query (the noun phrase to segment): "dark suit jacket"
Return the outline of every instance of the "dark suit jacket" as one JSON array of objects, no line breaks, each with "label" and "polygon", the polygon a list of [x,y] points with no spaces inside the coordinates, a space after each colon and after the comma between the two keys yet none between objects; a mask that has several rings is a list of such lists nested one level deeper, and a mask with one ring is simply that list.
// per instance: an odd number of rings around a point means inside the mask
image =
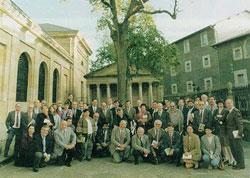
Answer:
[{"label": "dark suit jacket", "polygon": [[243,126],[242,117],[240,111],[236,108],[234,108],[231,112],[231,113],[229,112],[226,119],[226,125],[227,135],[228,135],[230,139],[234,138],[232,132],[236,130],[240,131],[239,132],[238,135],[241,136],[242,136],[243,132]]},{"label": "dark suit jacket", "polygon": [[219,109],[217,109],[213,112],[212,121],[212,126],[215,130],[215,134],[218,136],[220,135],[222,136],[226,134],[225,132],[226,130],[225,125],[227,116],[229,112],[228,110],[224,109],[219,114]]},{"label": "dark suit jacket", "polygon": [[[94,112],[92,105],[90,106],[89,107],[90,117],[93,118]],[[97,106],[96,112],[100,113],[101,108]]]},{"label": "dark suit jacket", "polygon": [[77,124],[82,113],[82,111],[78,109],[76,109],[76,115],[74,116],[73,112],[74,113],[72,108],[72,123],[76,128],[77,126]]},{"label": "dark suit jacket", "polygon": [[[198,134],[198,129],[201,123],[201,119],[202,119],[200,115],[200,110],[198,110],[194,112],[194,121],[193,125],[194,129],[194,132]],[[210,126],[211,126],[212,120],[212,118],[211,111],[210,111],[206,109],[205,108],[203,115],[203,124],[205,124],[205,127]],[[199,133],[199,136],[204,135],[205,132],[201,133]]]},{"label": "dark suit jacket", "polygon": [[[184,129],[186,132],[187,124],[187,118],[188,117],[184,117]],[[198,109],[194,107],[193,106],[193,110],[192,108],[191,114],[194,114],[197,110],[198,112]],[[193,123],[189,121],[189,124],[193,125]],[[187,116],[188,116],[189,109],[188,108]]]},{"label": "dark suit jacket", "polygon": [[[15,111],[13,111],[9,112],[9,113],[5,122],[5,123],[7,130],[8,130],[14,126],[15,122]],[[26,130],[27,124],[28,124],[26,119],[24,113],[20,111],[21,118],[19,119],[21,119],[20,122],[20,129]]]},{"label": "dark suit jacket", "polygon": [[[32,114],[32,120],[36,121],[37,115],[34,111]],[[25,111],[24,116],[27,121],[28,126],[30,123],[28,123],[28,112],[26,112]]]},{"label": "dark suit jacket", "polygon": [[106,110],[106,114],[104,113],[102,109],[101,109],[99,113],[99,120],[102,126],[104,123],[104,122],[108,123],[109,125],[113,124],[111,123],[112,119],[112,114],[110,109],[108,109]]},{"label": "dark suit jacket", "polygon": [[[100,144],[104,143],[104,136],[105,138],[104,130],[102,129],[100,129],[97,131],[96,142]],[[111,143],[111,135],[112,131],[109,129],[107,129],[107,136],[106,143],[109,144]]]},{"label": "dark suit jacket", "polygon": [[164,110],[162,110],[162,113],[160,117],[157,111],[156,113],[155,111],[154,116],[153,124],[155,120],[161,120],[162,122],[162,127],[163,129],[167,128],[168,123],[170,122],[170,118],[169,113]]},{"label": "dark suit jacket", "polygon": [[184,117],[184,122],[187,118],[187,117],[189,109],[187,107],[183,106],[182,110],[179,108],[182,112]]},{"label": "dark suit jacket", "polygon": [[[37,115],[35,130],[36,133],[39,134],[40,134],[41,128],[45,125],[47,124],[45,123],[44,122],[45,118],[46,118],[45,114],[41,113]],[[48,114],[51,122],[54,127],[55,124],[53,116],[54,115]]]},{"label": "dark suit jacket", "polygon": [[140,112],[139,107],[134,107],[135,111],[136,109],[136,114],[138,114]]},{"label": "dark suit jacket", "polygon": [[[39,134],[34,137],[35,152],[39,152],[43,153],[43,142],[41,134]],[[52,136],[47,135],[46,138],[46,153],[48,154],[52,154],[53,148],[53,141],[51,137]]]},{"label": "dark suit jacket", "polygon": [[166,148],[170,148],[176,150],[176,149],[180,149],[182,145],[181,142],[181,138],[179,132],[175,131],[174,130],[172,137],[172,146],[171,144],[170,137],[168,132],[165,132],[162,137],[163,137],[162,140],[163,140],[162,144],[162,148],[165,150]]}]

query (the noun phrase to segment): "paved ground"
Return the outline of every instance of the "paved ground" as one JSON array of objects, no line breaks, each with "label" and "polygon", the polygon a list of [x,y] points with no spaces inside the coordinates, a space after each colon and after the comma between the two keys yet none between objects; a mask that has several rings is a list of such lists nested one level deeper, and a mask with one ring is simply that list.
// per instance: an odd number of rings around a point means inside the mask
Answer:
[{"label": "paved ground", "polygon": [[59,167],[51,165],[45,168],[41,168],[38,173],[34,173],[31,168],[20,168],[14,167],[13,163],[0,167],[0,178],[73,178],[77,177],[92,178],[250,178],[250,142],[246,142],[245,147],[246,169],[237,171],[230,168],[232,167],[228,167],[223,171],[219,170],[215,170],[209,171],[204,168],[198,170],[190,169],[188,170],[183,167],[175,167],[175,165],[165,164],[158,165],[156,166],[148,163],[144,163],[135,166],[133,163],[122,163],[118,164],[112,163],[111,158],[99,159],[94,159],[90,162],[83,162],[73,161],[72,167],[69,168],[64,166],[63,167]]}]

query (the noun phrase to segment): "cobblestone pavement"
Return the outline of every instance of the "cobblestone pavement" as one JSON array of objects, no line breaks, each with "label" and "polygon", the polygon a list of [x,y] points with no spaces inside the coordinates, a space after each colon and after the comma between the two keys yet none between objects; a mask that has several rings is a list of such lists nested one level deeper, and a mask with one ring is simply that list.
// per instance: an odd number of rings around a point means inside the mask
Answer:
[{"label": "cobblestone pavement", "polygon": [[53,166],[53,165],[42,168],[37,173],[33,173],[32,168],[23,168],[15,167],[13,163],[0,167],[0,178],[76,178],[74,177],[83,178],[147,178],[250,178],[250,142],[245,143],[245,149],[246,169],[242,170],[234,170],[230,167],[226,167],[224,171],[218,170],[214,170],[210,171],[204,168],[198,170],[190,169],[186,169],[183,167],[175,167],[175,165],[166,163],[162,164],[156,166],[149,163],[142,163],[139,165],[135,165],[132,163],[123,163],[117,164],[113,163],[111,158],[100,159],[98,158],[94,159],[90,162],[81,162],[74,160],[72,163],[72,167],[69,168],[64,166],[63,167]]}]

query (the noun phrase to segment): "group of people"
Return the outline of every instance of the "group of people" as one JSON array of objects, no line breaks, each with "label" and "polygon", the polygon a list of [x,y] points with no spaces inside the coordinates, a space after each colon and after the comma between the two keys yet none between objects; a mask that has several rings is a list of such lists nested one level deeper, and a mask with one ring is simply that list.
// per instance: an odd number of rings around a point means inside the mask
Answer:
[{"label": "group of people", "polygon": [[189,98],[179,100],[177,104],[173,101],[166,100],[162,103],[153,101],[150,108],[138,99],[134,108],[129,100],[122,105],[118,100],[113,101],[109,98],[106,102],[98,103],[97,99],[93,99],[90,105],[81,101],[77,103],[73,99],[73,95],[69,95],[64,105],[59,101],[49,107],[44,99],[41,103],[38,99],[34,104],[29,104],[26,113],[21,111],[21,104],[17,103],[14,111],[9,112],[6,122],[8,136],[6,142],[4,156],[8,158],[9,147],[15,136],[14,157],[16,166],[24,166],[33,167],[33,171],[37,172],[39,168],[44,167],[49,163],[54,163],[60,166],[65,165],[70,167],[73,159],[91,161],[92,157],[112,157],[114,163],[127,162],[132,162],[136,165],[142,162],[151,162],[156,165],[166,162],[169,163],[175,163],[177,167],[183,165],[187,168],[193,167],[197,170],[201,165],[205,165],[210,170],[214,168],[224,169],[224,164],[228,164],[236,170],[245,168],[243,147],[242,146],[243,128],[242,117],[240,111],[234,107],[233,100],[227,99],[225,102],[226,109],[223,101],[216,102],[214,95],[208,98],[205,94],[200,97],[193,100]]}]

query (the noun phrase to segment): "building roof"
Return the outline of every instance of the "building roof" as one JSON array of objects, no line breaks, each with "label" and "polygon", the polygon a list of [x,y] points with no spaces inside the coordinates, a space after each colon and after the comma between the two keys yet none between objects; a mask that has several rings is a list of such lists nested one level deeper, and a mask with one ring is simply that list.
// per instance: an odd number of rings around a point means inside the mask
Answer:
[{"label": "building roof", "polygon": [[235,37],[240,36],[247,33],[250,29],[250,12],[248,9],[237,14],[222,20],[210,25],[203,28],[188,35],[183,37],[184,38],[179,39],[172,43],[176,43],[185,39],[208,28],[212,28],[214,30],[215,34],[216,45],[218,43],[219,43],[223,42]]},{"label": "building roof", "polygon": [[39,25],[44,31],[48,33],[53,32],[59,32],[72,33],[76,33],[79,31],[77,30],[76,30],[60,26],[52,24],[46,23],[42,24],[39,24]]}]

